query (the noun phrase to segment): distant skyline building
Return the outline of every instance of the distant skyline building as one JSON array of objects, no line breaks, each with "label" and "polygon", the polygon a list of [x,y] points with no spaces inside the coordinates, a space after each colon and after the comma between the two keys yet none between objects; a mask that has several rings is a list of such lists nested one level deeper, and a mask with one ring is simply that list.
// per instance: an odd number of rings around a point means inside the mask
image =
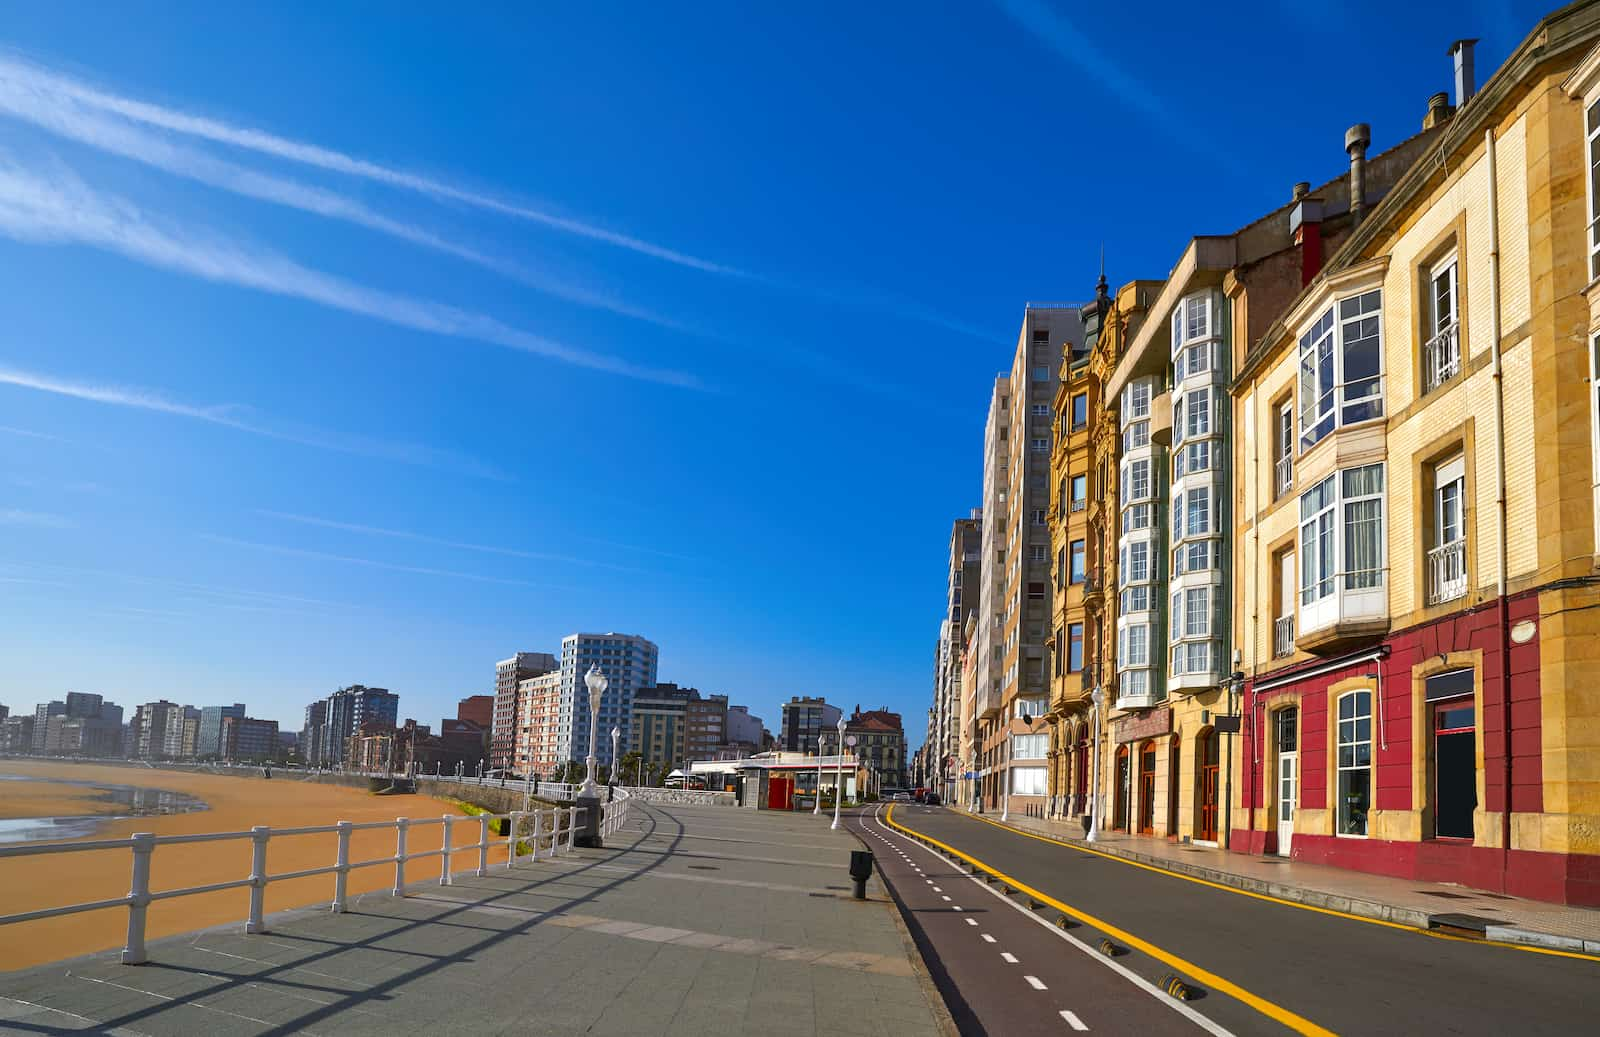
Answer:
[{"label": "distant skyline building", "polygon": [[707,695],[693,700],[689,703],[686,715],[685,753],[688,760],[704,760],[717,758],[719,751],[726,741],[726,719],[728,707],[728,695]]},{"label": "distant skyline building", "polygon": [[[325,700],[320,723],[317,727],[315,744],[303,747],[307,764],[314,766],[336,766],[344,761],[347,741],[359,731],[363,724],[396,726],[399,696],[387,690],[357,684],[339,689]],[[314,706],[307,711],[308,730],[312,725],[314,711]]]},{"label": "distant skyline building", "polygon": [[53,716],[64,715],[67,709],[66,702],[58,700],[53,700],[48,702],[38,703],[35,710],[31,749],[34,752],[43,752],[45,747],[49,719]]},{"label": "distant skyline building", "polygon": [[222,722],[225,717],[243,718],[246,714],[246,706],[240,702],[227,706],[212,706],[202,707],[200,713],[200,726],[195,749],[198,756],[216,755],[222,752],[223,737]]},{"label": "distant skyline building", "polygon": [[646,766],[676,766],[684,757],[689,707],[699,694],[694,688],[682,688],[671,682],[663,682],[654,686],[640,689],[635,694],[632,707],[632,722],[626,751],[640,753]]},{"label": "distant skyline building", "polygon": [[268,760],[274,756],[278,748],[278,722],[274,720],[263,720],[230,714],[219,715],[219,732],[218,751],[223,758],[230,761],[241,762]]},{"label": "distant skyline building", "polygon": [[511,767],[518,774],[548,776],[567,761],[564,745],[557,736],[561,711],[561,673],[558,667],[519,682],[517,693],[517,716]]},{"label": "distant skyline building", "polygon": [[492,767],[512,767],[518,739],[518,726],[524,710],[519,695],[521,683],[536,676],[558,670],[560,665],[552,654],[541,652],[517,652],[511,657],[496,663],[496,680],[491,731],[490,761]]},{"label": "distant skyline building", "polygon": [[561,684],[560,714],[557,726],[557,742],[565,745],[567,759],[581,762],[587,757],[590,716],[589,694],[584,678],[591,667],[598,667],[609,681],[601,702],[600,727],[596,741],[596,757],[601,764],[610,765],[612,760],[609,732],[614,727],[620,727],[624,743],[630,736],[632,703],[636,690],[657,684],[658,648],[655,643],[641,636],[609,632],[605,633],[574,633],[563,639],[560,661]]},{"label": "distant skyline building", "polygon": [[815,752],[818,735],[825,730],[832,731],[842,715],[841,709],[827,703],[823,697],[792,696],[790,701],[782,705],[782,716],[780,742],[783,749],[790,752]]}]

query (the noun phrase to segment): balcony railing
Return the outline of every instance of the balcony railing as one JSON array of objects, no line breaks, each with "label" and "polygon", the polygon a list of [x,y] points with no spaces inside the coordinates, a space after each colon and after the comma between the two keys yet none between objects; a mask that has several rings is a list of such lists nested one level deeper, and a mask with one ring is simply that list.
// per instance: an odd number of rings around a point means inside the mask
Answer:
[{"label": "balcony railing", "polygon": [[1424,393],[1433,391],[1460,372],[1459,324],[1452,322],[1426,342],[1422,351],[1424,382]]},{"label": "balcony railing", "polygon": [[1294,478],[1293,457],[1287,454],[1274,462],[1275,475],[1274,484],[1276,497],[1281,497],[1294,487]]},{"label": "balcony railing", "polygon": [[1274,636],[1273,655],[1275,659],[1291,655],[1295,652],[1294,639],[1294,615],[1277,618],[1274,622]]},{"label": "balcony railing", "polygon": [[1086,499],[1072,499],[1069,508],[1070,512],[1079,512],[1085,510],[1087,503]]},{"label": "balcony railing", "polygon": [[1465,539],[1459,540],[1429,550],[1427,556],[1427,602],[1431,605],[1449,601],[1464,596],[1468,587],[1465,568]]}]

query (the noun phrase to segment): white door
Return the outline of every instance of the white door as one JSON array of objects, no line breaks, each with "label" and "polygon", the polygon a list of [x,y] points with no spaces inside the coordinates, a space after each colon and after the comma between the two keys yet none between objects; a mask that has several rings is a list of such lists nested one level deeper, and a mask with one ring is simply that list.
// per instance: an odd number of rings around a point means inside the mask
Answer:
[{"label": "white door", "polygon": [[1297,746],[1297,731],[1298,709],[1286,708],[1274,713],[1276,739],[1278,750],[1277,793],[1277,810],[1278,856],[1291,857],[1292,840],[1298,789]]},{"label": "white door", "polygon": [[1286,752],[1279,755],[1278,783],[1279,787],[1278,808],[1278,856],[1289,857],[1291,852],[1297,785],[1297,752]]}]

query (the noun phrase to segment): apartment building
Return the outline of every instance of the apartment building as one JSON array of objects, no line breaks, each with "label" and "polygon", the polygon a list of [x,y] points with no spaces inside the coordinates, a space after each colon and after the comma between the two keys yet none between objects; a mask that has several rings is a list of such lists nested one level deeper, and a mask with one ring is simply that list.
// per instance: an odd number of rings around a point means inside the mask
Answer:
[{"label": "apartment building", "polygon": [[672,683],[664,682],[655,686],[639,689],[634,696],[628,751],[640,754],[646,767],[678,767],[685,760],[688,708],[698,692],[690,688],[682,688]]},{"label": "apartment building", "polygon": [[967,639],[969,650],[963,688],[962,758],[973,777],[973,806],[980,811],[991,798],[996,781],[992,730],[1001,712],[1001,696],[1006,559],[1004,549],[1010,505],[1010,480],[1011,380],[1002,374],[993,383],[985,423],[981,496],[980,576],[975,610],[969,612]]},{"label": "apartment building", "polygon": [[[1600,213],[1591,171],[1600,157],[1600,4],[1580,4],[1549,14],[1481,90],[1474,91],[1470,40],[1456,46],[1456,99],[1434,98],[1428,119],[1444,129],[1381,201],[1355,193],[1356,229],[1243,360],[1232,394],[1236,419],[1252,432],[1234,455],[1244,481],[1234,615],[1246,674],[1236,844],[1257,852],[1573,903],[1600,904],[1600,628],[1600,495],[1600,296],[1589,291],[1600,272],[1600,251],[1589,232]],[[1351,131],[1352,180],[1359,182],[1363,127]]]},{"label": "apartment building", "polygon": [[226,706],[214,706],[202,707],[200,711],[200,722],[196,745],[196,754],[203,757],[222,753],[223,741],[222,722],[224,717],[244,718],[246,714],[246,705],[239,703]]},{"label": "apartment building", "polygon": [[728,695],[712,695],[700,696],[697,691],[689,703],[686,712],[685,752],[689,761],[716,759],[727,738]]},{"label": "apartment building", "polygon": [[557,670],[561,667],[553,654],[538,652],[517,652],[510,658],[497,662],[494,702],[491,730],[490,763],[495,768],[512,768],[518,734],[519,718],[527,712],[518,695],[522,681]]},{"label": "apartment building", "polygon": [[873,780],[881,787],[903,787],[908,781],[905,737],[900,715],[882,708],[863,712],[858,705],[846,722],[846,738],[855,737],[855,745],[846,747],[846,755],[851,755],[873,775]]},{"label": "apartment building", "polygon": [[[562,674],[557,666],[547,671],[519,681],[516,690],[511,754],[508,765],[515,774],[550,776],[570,760],[570,746],[566,736],[562,736]],[[554,658],[545,654],[544,659]]]},{"label": "apartment building", "polygon": [[981,577],[982,511],[974,508],[968,517],[954,521],[950,539],[947,572],[946,609],[935,650],[934,691],[922,761],[922,781],[937,788],[947,800],[954,798],[956,777],[965,761],[961,733],[970,727],[969,703],[963,684],[964,657],[967,651],[966,622],[969,613],[974,612]]},{"label": "apartment building", "polygon": [[590,720],[589,693],[584,679],[591,667],[597,667],[609,680],[601,702],[600,725],[595,742],[597,760],[608,766],[613,762],[609,733],[613,727],[620,728],[623,744],[629,739],[631,706],[636,691],[657,684],[658,647],[643,636],[609,633],[574,633],[563,639],[560,658],[561,692],[557,737],[566,746],[567,759],[582,762],[587,758]]},{"label": "apartment building", "polygon": [[1048,710],[1047,639],[1050,623],[1051,537],[1048,518],[1051,499],[1050,466],[1059,357],[1083,349],[1082,317],[1076,304],[1029,303],[1025,310],[1009,375],[996,386],[996,400],[1005,412],[1001,423],[991,409],[991,423],[998,435],[995,457],[1003,462],[994,475],[1002,513],[996,516],[997,544],[993,563],[998,569],[998,596],[990,620],[997,628],[1000,669],[998,685],[985,700],[986,710],[980,715],[982,752],[988,772],[985,791],[989,806],[1043,814],[1046,805],[1048,736],[1034,727]]},{"label": "apartment building", "polygon": [[819,734],[827,733],[831,742],[837,740],[836,725],[843,713],[840,709],[827,703],[822,697],[792,696],[790,701],[781,705],[781,747],[784,751],[804,753],[816,751]]},{"label": "apartment building", "polygon": [[227,713],[220,716],[217,749],[223,759],[236,762],[251,762],[271,760],[276,754],[279,746],[278,731],[278,722],[274,720],[263,720],[244,716]]}]

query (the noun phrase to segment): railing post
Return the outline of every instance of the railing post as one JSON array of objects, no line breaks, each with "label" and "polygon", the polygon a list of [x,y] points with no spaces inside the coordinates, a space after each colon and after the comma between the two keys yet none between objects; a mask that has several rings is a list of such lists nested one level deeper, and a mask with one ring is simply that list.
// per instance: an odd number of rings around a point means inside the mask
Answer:
[{"label": "railing post", "polygon": [[400,816],[396,820],[397,838],[395,860],[395,878],[392,895],[397,897],[402,896],[405,883],[405,871],[408,819]]},{"label": "railing post", "polygon": [[578,808],[572,807],[569,812],[569,824],[567,832],[567,849],[570,854],[575,844],[575,835],[577,824],[577,816]]},{"label": "railing post", "polygon": [[451,885],[451,834],[452,816],[447,814],[442,817],[442,843],[440,885]]},{"label": "railing post", "polygon": [[476,874],[479,878],[486,877],[488,870],[489,826],[488,814],[479,816],[480,830],[480,837],[478,845],[479,853],[479,862]]},{"label": "railing post", "polygon": [[155,835],[151,833],[135,833],[132,837],[132,875],[128,903],[129,911],[125,946],[121,955],[122,964],[142,964],[147,960],[145,942],[147,908],[150,901],[150,880],[152,856],[155,845]]},{"label": "railing post", "polygon": [[533,860],[537,861],[542,837],[542,811],[536,810],[533,813],[534,823],[532,837],[532,852],[531,856]]},{"label": "railing post", "polygon": [[552,816],[551,827],[551,857],[559,856],[561,835],[561,807],[553,807],[551,812]]},{"label": "railing post", "polygon": [[517,852],[516,847],[516,837],[520,811],[510,811],[508,817],[507,851],[508,853],[507,866],[508,870],[513,867],[516,861]]},{"label": "railing post", "polygon": [[337,847],[335,881],[335,891],[331,909],[332,913],[342,913],[346,910],[348,878],[350,861],[350,843],[352,831],[352,823],[348,821],[340,821],[336,823],[337,835]]},{"label": "railing post", "polygon": [[264,932],[264,894],[267,883],[267,871],[266,867],[267,843],[270,836],[270,826],[255,826],[251,828],[252,850],[252,863],[250,879],[249,912],[246,928],[246,934],[258,934]]}]

